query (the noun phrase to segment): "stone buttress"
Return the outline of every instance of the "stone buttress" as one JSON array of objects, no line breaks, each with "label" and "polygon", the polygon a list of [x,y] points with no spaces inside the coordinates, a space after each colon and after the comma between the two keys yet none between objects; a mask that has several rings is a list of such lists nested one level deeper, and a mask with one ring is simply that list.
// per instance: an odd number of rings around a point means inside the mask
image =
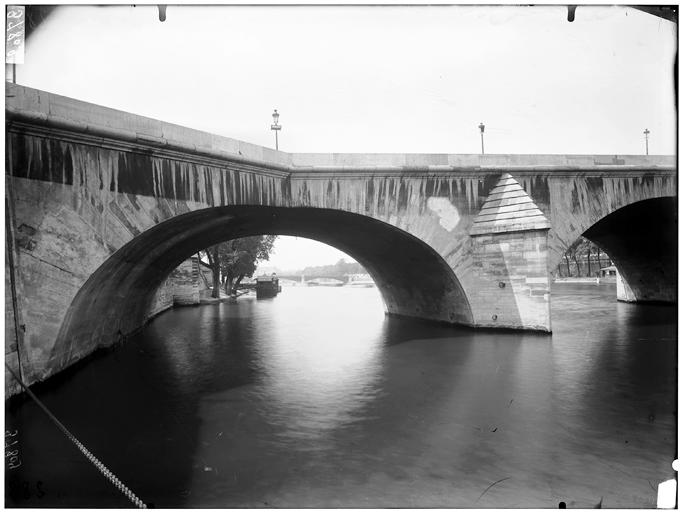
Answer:
[{"label": "stone buttress", "polygon": [[480,279],[477,289],[472,291],[469,296],[476,326],[486,327],[532,329],[550,332],[550,283],[548,265],[547,235],[551,225],[548,220],[530,197],[510,174],[504,173],[490,193],[474,221],[470,232],[476,269]]}]

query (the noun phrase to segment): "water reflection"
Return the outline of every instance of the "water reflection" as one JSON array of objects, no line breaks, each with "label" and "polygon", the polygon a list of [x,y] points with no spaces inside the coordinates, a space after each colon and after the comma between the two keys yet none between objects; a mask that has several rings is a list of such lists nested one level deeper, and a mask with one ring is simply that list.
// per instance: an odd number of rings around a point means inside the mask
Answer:
[{"label": "water reflection", "polygon": [[[676,311],[672,308],[626,305],[614,301],[614,288],[592,286],[553,288],[553,336],[480,331],[383,316],[380,296],[375,289],[286,288],[276,299],[256,301],[243,297],[236,303],[178,309],[159,316],[136,339],[64,376],[40,394],[71,429],[142,497],[160,507],[445,507],[554,507],[563,500],[571,507],[649,507],[655,505],[657,483],[668,478],[668,465],[675,453]],[[122,506],[126,504],[86,462],[79,459],[31,402],[25,402],[8,409],[8,420],[21,430],[25,465],[10,477],[16,481],[43,481],[54,493],[8,503],[38,506]]]},{"label": "water reflection", "polygon": [[[565,440],[573,455],[568,460],[571,473],[562,479],[565,484],[574,481],[576,473],[590,474],[596,488],[606,488],[614,478],[625,488],[617,499],[606,499],[603,506],[655,506],[654,492],[642,492],[638,496],[631,490],[646,482],[650,487],[656,486],[674,456],[675,449],[670,445],[676,427],[675,402],[677,346],[676,341],[676,311],[675,307],[625,304],[613,301],[614,285],[595,287],[571,285],[559,287],[558,303],[574,310],[574,314],[559,316],[554,326],[554,351],[557,368],[554,394],[559,413],[558,417]],[[597,502],[602,495],[592,491],[592,501]],[[578,302],[574,300],[576,294],[584,299]]]},{"label": "water reflection", "polygon": [[315,305],[315,323],[305,322],[286,307],[273,308],[267,326],[256,325],[255,337],[260,366],[263,376],[258,392],[263,414],[279,427],[277,434],[281,441],[299,446],[312,445],[309,449],[321,449],[320,442],[327,438],[329,432],[352,422],[365,405],[380,393],[382,343],[380,333],[381,304],[375,300],[362,309],[343,315],[342,326],[338,326],[337,302],[347,300],[347,290],[293,288],[286,290],[290,304],[308,302]]}]

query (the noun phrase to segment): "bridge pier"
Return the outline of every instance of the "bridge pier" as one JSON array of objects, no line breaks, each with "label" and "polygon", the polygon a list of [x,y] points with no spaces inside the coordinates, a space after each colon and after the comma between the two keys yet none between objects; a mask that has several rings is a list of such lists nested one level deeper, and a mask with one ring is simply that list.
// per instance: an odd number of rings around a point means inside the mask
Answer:
[{"label": "bridge pier", "polygon": [[528,231],[474,236],[474,256],[478,270],[478,283],[475,290],[469,293],[469,299],[476,327],[485,327],[535,330],[551,332],[550,311],[550,281],[547,268],[547,230]]},{"label": "bridge pier", "polygon": [[470,232],[473,243],[473,264],[478,278],[474,290],[467,290],[476,327],[527,329],[550,332],[550,283],[548,267],[548,233],[550,223],[529,196],[512,176],[506,172],[500,179],[487,198],[474,222]]},{"label": "bridge pier", "polygon": [[676,202],[674,198],[658,198],[643,201],[624,207],[601,220],[589,229],[584,235],[602,248],[610,256],[618,271],[618,280],[617,299],[626,302],[636,302],[675,303],[677,299],[677,254],[678,250],[677,233]]}]

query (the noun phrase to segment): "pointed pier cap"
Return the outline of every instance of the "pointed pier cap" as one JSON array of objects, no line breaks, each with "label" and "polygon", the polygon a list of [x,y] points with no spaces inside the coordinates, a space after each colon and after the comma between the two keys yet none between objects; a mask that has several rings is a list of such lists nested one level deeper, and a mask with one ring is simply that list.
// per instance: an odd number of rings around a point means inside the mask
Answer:
[{"label": "pointed pier cap", "polygon": [[471,236],[495,233],[548,229],[551,227],[549,221],[522,187],[510,174],[504,173],[490,193],[474,221],[470,232]]}]

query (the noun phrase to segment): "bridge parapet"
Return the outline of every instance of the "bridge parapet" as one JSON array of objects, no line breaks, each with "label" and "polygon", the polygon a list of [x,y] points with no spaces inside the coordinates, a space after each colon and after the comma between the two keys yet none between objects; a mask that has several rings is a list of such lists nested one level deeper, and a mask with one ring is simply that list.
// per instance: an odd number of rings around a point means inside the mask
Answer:
[{"label": "bridge parapet", "polygon": [[675,168],[676,160],[674,156],[660,155],[592,155],[520,154],[417,154],[382,153],[292,153],[291,158],[291,169],[294,171],[308,168],[322,170],[328,169],[347,170],[353,169],[402,170],[432,170],[437,171],[470,170],[490,172],[521,170],[538,171],[538,170],[587,171],[669,168]]},{"label": "bridge parapet", "polygon": [[81,141],[86,141],[89,135],[92,143],[126,143],[146,152],[162,151],[179,152],[185,158],[194,154],[233,162],[257,165],[261,170],[275,169],[293,174],[312,172],[319,173],[390,173],[431,172],[436,173],[467,172],[471,173],[530,172],[549,171],[571,173],[633,172],[657,169],[668,172],[676,169],[676,157],[668,155],[635,155],[467,154],[353,153],[289,153],[210,133],[93,104],[19,85],[7,83],[6,110],[7,118],[10,123],[50,127],[76,133]]}]

